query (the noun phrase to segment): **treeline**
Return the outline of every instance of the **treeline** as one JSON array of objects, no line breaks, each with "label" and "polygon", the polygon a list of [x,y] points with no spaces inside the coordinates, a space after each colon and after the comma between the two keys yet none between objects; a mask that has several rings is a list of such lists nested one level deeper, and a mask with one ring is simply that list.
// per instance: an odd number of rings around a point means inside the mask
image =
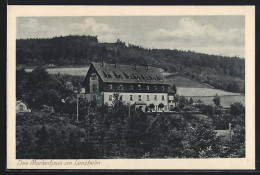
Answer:
[{"label": "treeline", "polygon": [[[16,69],[16,96],[17,100],[22,100],[26,102],[30,107],[36,110],[63,112],[68,114],[72,114],[76,109],[76,96],[78,91],[79,93],[84,77],[77,76],[63,75],[58,74],[54,75],[48,74],[45,68],[41,67],[37,67],[31,72],[27,72],[23,69]],[[80,105],[84,105],[82,102]]]},{"label": "treeline", "polygon": [[127,45],[123,42],[119,40],[115,43],[99,43],[97,37],[87,36],[68,36],[64,37],[56,37],[49,39],[19,39],[16,43],[17,65],[34,66],[39,65],[54,64],[58,66],[84,65],[88,65],[93,61],[99,61],[116,62],[126,64],[149,65],[164,69],[166,72],[179,73],[209,84],[214,86],[214,87],[235,92],[244,92],[245,60],[235,57],[228,57],[204,54],[191,51],[184,51],[164,49],[147,49],[137,46],[129,44]]},{"label": "treeline", "polygon": [[238,122],[232,127],[232,140],[226,139],[216,136],[215,128],[211,118],[204,116],[198,116],[184,113],[181,115],[170,115],[164,114],[151,116],[140,111],[132,112],[130,118],[128,115],[128,107],[119,103],[113,106],[113,110],[108,113],[103,111],[105,107],[93,107],[85,119],[78,123],[70,119],[62,117],[58,114],[46,113],[30,113],[17,116],[17,150],[16,157],[19,159],[103,159],[129,158],[212,158],[235,157],[245,157],[245,131],[242,122],[238,116],[234,116],[234,120]]},{"label": "treeline", "polygon": [[[87,102],[85,98],[81,97],[78,98],[79,106],[79,123],[76,119],[77,91],[80,87],[81,80],[71,76],[55,75],[49,75],[44,68],[39,67],[28,73],[23,70],[17,70],[17,99],[26,102],[32,110],[32,113],[17,114],[16,119],[16,127],[17,149],[16,157],[20,159],[40,159],[55,158],[59,159],[118,158],[195,158],[220,157],[245,157],[245,111],[244,106],[240,103],[233,104],[230,110],[230,114],[223,114],[219,107],[221,103],[219,98],[214,98],[215,107],[209,106],[201,106],[204,115],[194,115],[190,113],[188,108],[192,102],[180,97],[179,106],[183,111],[179,114],[147,114],[140,111],[136,111],[131,106],[129,115],[129,108],[120,99],[116,98],[111,109],[106,106],[99,107],[93,102]],[[227,129],[230,122],[232,126],[233,137],[231,141],[216,136],[215,129]]]}]

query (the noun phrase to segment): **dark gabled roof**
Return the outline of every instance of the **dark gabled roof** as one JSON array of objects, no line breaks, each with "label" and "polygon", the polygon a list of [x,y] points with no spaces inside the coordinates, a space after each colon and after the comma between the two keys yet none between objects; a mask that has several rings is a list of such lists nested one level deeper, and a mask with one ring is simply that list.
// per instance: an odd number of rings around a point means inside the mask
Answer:
[{"label": "dark gabled roof", "polygon": [[173,86],[170,85],[168,89],[168,93],[171,94],[176,94],[176,92],[173,87]]},{"label": "dark gabled roof", "polygon": [[146,66],[136,66],[136,70],[133,65],[128,65],[116,64],[116,69],[114,64],[110,64],[106,63],[105,64],[104,68],[101,63],[92,62],[91,64],[92,64],[98,73],[101,78],[103,82],[118,83],[131,83],[152,84],[158,84],[169,85],[169,84],[163,75],[159,72],[157,68],[149,66],[148,71]]}]

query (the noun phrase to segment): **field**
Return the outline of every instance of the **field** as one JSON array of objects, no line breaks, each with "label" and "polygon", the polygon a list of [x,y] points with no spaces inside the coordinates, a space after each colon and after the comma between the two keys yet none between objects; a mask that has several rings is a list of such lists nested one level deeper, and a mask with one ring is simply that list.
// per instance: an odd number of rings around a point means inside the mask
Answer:
[{"label": "field", "polygon": [[[52,68],[48,68],[47,71],[51,74],[56,74],[60,73],[61,74],[65,74],[77,76],[86,76],[87,72],[89,68],[89,66],[84,66],[86,67],[64,67]],[[26,72],[30,72],[34,69],[30,68],[26,68],[25,70]]]},{"label": "field", "polygon": [[191,98],[191,96],[194,102],[195,102],[199,100],[203,101],[203,103],[209,105],[213,104],[213,99],[216,94],[220,97],[221,105],[224,107],[230,107],[230,104],[237,102],[242,102],[240,103],[245,104],[245,96],[244,94],[229,92],[223,90],[217,89],[215,89],[208,85],[202,83],[183,76],[174,76],[168,79],[169,80],[171,84],[175,84],[177,88],[177,94],[180,96],[184,96],[187,98]]},{"label": "field", "polygon": [[173,76],[169,78],[168,77],[168,82],[169,80],[170,84],[175,84],[177,88],[178,87],[194,88],[211,88],[210,86],[199,82],[186,77],[179,75],[175,75],[177,76]]}]

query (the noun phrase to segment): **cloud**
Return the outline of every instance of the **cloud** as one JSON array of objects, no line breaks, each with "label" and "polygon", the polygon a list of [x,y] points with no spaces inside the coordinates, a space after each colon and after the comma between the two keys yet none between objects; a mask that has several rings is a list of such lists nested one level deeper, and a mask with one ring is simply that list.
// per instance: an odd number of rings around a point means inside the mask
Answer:
[{"label": "cloud", "polygon": [[18,27],[19,29],[17,34],[18,36],[18,38],[36,38],[49,37],[54,36],[51,34],[55,33],[59,32],[58,31],[55,27],[48,25],[41,24],[39,20],[35,18],[27,18],[22,20],[18,23]]},{"label": "cloud", "polygon": [[20,20],[18,24],[18,38],[45,38],[57,36],[78,35],[87,35],[98,36],[99,41],[104,42],[115,42],[118,36],[118,30],[114,29],[115,28],[110,27],[106,24],[96,22],[96,20],[88,17],[88,18],[83,19],[83,21],[71,22],[73,23],[67,24],[59,20],[56,24],[55,21],[46,21],[46,19],[34,18],[28,18]]},{"label": "cloud", "polygon": [[176,41],[187,46],[197,46],[195,45],[203,46],[226,45],[239,46],[243,46],[244,44],[244,38],[245,34],[243,29],[235,28],[230,29],[226,31],[222,30],[221,30],[210,24],[204,25],[203,25],[196,21],[190,18],[181,18],[175,28],[174,27],[170,30],[163,29],[163,28],[155,30],[150,34],[150,37],[154,40],[163,42]]},{"label": "cloud", "polygon": [[116,39],[115,35],[118,31],[115,29],[110,27],[106,24],[96,22],[96,20],[92,18],[87,18],[82,21],[84,22],[78,23],[71,23],[69,26],[69,27],[72,32],[72,33],[88,35],[93,35],[98,36],[99,40],[104,41],[115,41]]},{"label": "cloud", "polygon": [[25,22],[24,20],[24,23],[20,24],[20,27],[23,29],[31,30],[36,29],[37,29],[37,28],[39,24],[37,19],[32,18],[28,18]]}]

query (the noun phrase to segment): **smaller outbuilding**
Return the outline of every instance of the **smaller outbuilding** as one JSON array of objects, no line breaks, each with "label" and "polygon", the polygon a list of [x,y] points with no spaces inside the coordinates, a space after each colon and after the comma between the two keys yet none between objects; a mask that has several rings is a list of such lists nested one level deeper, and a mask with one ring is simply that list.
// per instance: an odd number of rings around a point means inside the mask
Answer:
[{"label": "smaller outbuilding", "polygon": [[21,100],[18,100],[16,103],[16,113],[22,113],[31,112],[31,110],[27,104]]}]

